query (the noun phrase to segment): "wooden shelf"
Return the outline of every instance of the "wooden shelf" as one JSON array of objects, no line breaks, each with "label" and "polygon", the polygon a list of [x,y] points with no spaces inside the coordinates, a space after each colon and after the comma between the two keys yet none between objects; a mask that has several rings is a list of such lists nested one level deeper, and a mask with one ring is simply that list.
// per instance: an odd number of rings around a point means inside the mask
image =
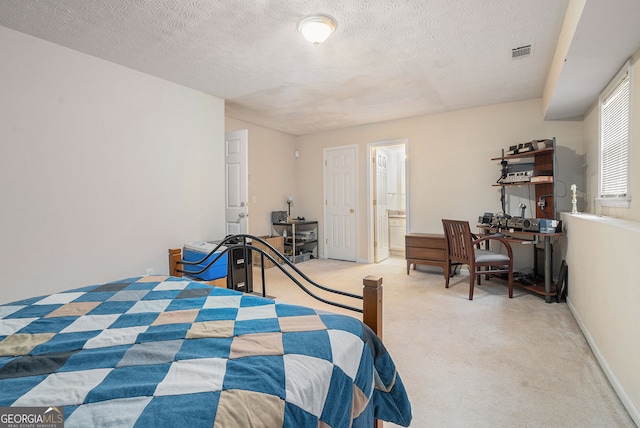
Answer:
[{"label": "wooden shelf", "polygon": [[[505,154],[504,159],[510,159],[521,158],[532,157],[540,155],[547,153],[552,153],[554,150],[553,146],[549,148],[542,149],[538,150],[535,150],[524,153],[514,154],[510,155],[506,155]],[[504,158],[502,157],[496,157],[491,159],[492,160],[501,160]]]},{"label": "wooden shelf", "polygon": [[491,185],[494,187],[499,187],[503,186],[507,187],[511,186],[534,185],[554,184],[553,183],[553,181],[537,182],[532,182],[526,181],[528,182],[505,183],[498,183]]},{"label": "wooden shelf", "polygon": [[[272,235],[282,237],[284,250],[283,253],[294,263],[307,260],[318,257],[318,242],[317,238],[318,234],[318,221],[296,221],[272,223]],[[311,232],[313,239],[307,239],[300,236],[305,232]]]},{"label": "wooden shelf", "polygon": [[[545,292],[544,282],[544,278],[535,278],[535,284],[525,283],[515,279],[513,283],[514,287],[518,287],[524,289],[537,295],[543,297],[555,297],[557,294],[555,283],[552,280],[551,285],[551,292]],[[500,281],[507,283],[506,275],[503,277],[498,275],[491,277],[491,280],[496,279]]]},{"label": "wooden shelf", "polygon": [[514,281],[514,285],[527,290],[541,296],[556,296],[557,294],[555,285],[552,281],[551,290],[548,294],[545,290],[543,283],[535,284],[536,285],[526,284],[519,281]]}]

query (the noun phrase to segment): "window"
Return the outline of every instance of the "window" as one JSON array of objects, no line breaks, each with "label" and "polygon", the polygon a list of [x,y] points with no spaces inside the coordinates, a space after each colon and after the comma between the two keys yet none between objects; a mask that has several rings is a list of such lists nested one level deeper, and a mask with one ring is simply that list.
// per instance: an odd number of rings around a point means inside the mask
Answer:
[{"label": "window", "polygon": [[604,206],[630,207],[629,177],[630,111],[630,99],[631,73],[630,63],[628,62],[611,82],[600,97],[600,183],[599,202]]}]

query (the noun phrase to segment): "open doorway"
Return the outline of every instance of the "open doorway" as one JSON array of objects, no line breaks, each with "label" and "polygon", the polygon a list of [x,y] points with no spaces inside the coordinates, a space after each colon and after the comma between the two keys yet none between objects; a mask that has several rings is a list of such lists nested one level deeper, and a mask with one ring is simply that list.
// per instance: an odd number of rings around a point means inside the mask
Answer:
[{"label": "open doorway", "polygon": [[408,187],[407,152],[408,140],[400,139],[367,144],[369,159],[367,171],[368,181],[368,261],[377,263],[393,255],[404,256],[404,239],[408,226],[407,210],[408,204]]}]

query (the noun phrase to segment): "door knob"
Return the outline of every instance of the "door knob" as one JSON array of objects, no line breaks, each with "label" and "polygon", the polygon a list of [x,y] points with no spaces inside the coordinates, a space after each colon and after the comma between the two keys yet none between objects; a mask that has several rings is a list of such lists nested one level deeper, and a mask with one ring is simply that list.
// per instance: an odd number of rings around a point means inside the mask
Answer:
[{"label": "door knob", "polygon": [[241,218],[248,217],[248,214],[244,213],[239,213],[239,217]]},{"label": "door knob", "polygon": [[354,213],[355,211],[352,207],[350,210],[350,213]]}]

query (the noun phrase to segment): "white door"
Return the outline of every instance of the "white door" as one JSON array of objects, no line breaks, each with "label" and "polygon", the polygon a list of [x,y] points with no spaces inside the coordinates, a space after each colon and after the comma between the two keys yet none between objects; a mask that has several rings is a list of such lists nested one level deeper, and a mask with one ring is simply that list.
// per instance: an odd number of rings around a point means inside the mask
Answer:
[{"label": "white door", "polygon": [[387,171],[388,155],[381,149],[376,149],[375,152],[375,191],[374,189],[375,199],[373,202],[375,207],[374,240],[374,260],[376,263],[389,258],[389,225],[387,197]]},{"label": "white door", "polygon": [[325,149],[324,159],[325,169],[324,173],[325,201],[325,254],[327,258],[350,261],[355,261],[357,252],[356,225],[357,184],[356,157],[356,147]]},{"label": "white door", "polygon": [[225,134],[225,173],[226,183],[225,214],[226,234],[245,234],[248,230],[248,209],[247,205],[248,191],[248,129],[233,131]]}]

